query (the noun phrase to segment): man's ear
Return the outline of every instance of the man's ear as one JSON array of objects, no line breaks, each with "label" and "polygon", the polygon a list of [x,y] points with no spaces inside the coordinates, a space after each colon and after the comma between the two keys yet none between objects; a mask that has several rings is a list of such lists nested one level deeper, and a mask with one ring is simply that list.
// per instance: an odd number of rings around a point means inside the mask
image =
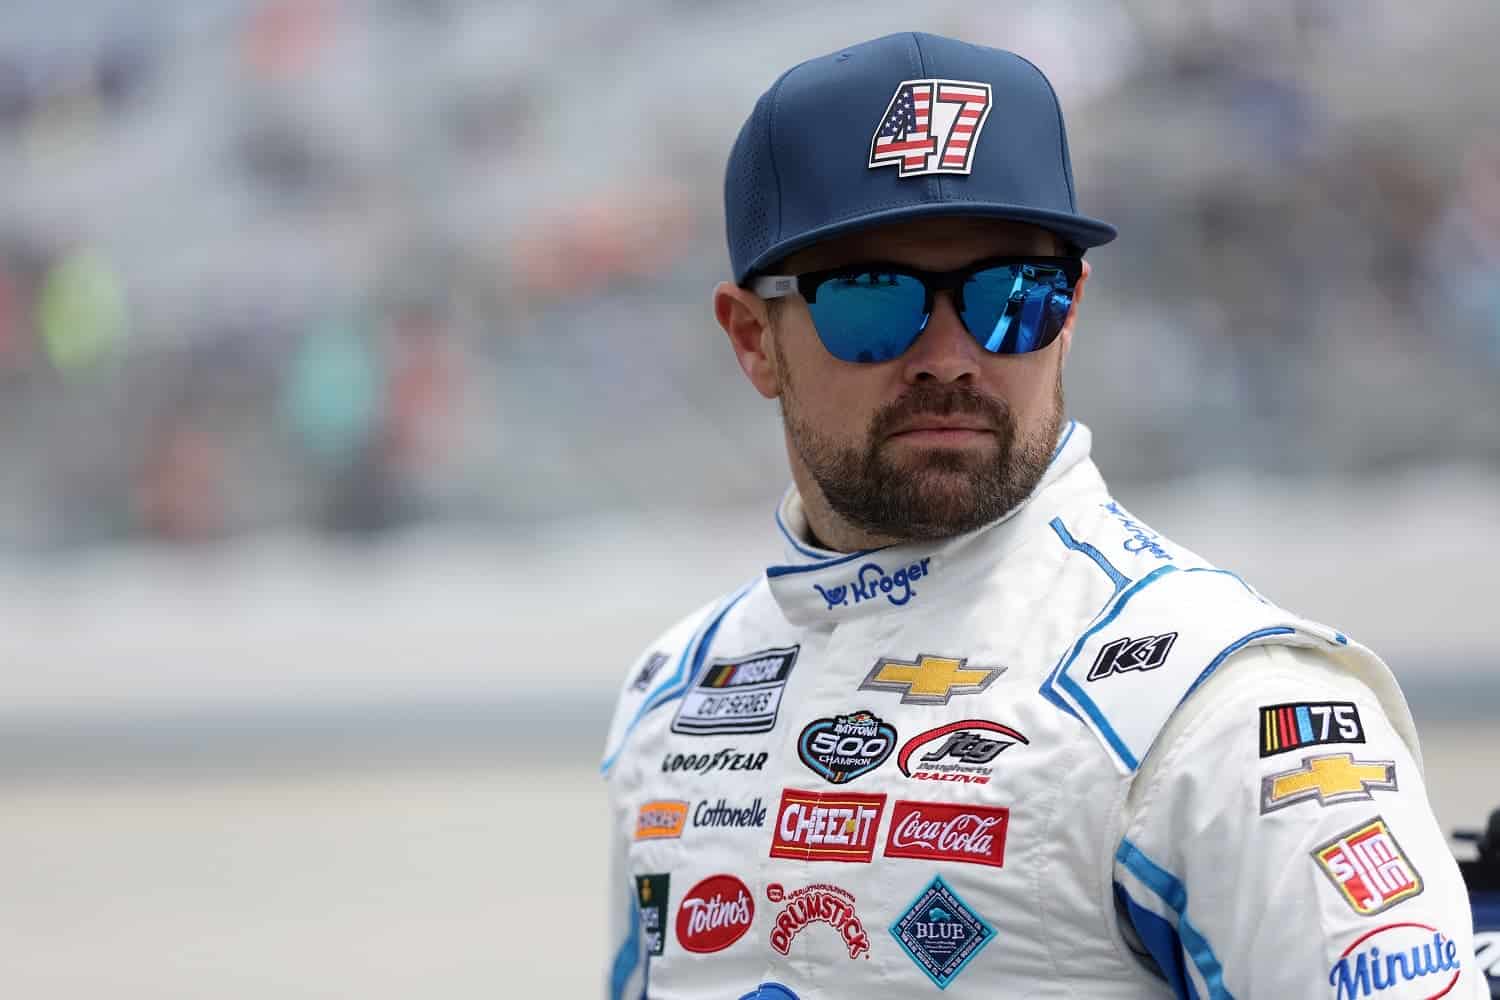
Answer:
[{"label": "man's ear", "polygon": [[780,394],[778,365],[766,302],[757,295],[730,282],[718,283],[713,294],[713,306],[716,319],[727,335],[742,370],[755,389],[765,398],[777,398]]},{"label": "man's ear", "polygon": [[1061,362],[1065,363],[1071,347],[1071,342],[1074,328],[1085,293],[1085,286],[1091,271],[1091,264],[1086,259],[1081,262],[1082,268],[1079,279],[1075,286],[1072,297],[1073,301],[1058,338],[1061,344],[1062,356]]}]

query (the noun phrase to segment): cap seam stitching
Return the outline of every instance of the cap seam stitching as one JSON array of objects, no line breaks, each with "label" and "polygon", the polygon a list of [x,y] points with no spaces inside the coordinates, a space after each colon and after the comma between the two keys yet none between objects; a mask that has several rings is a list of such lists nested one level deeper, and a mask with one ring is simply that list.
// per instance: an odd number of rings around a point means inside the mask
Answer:
[{"label": "cap seam stitching", "polygon": [[775,152],[775,123],[779,108],[780,92],[785,81],[797,67],[793,67],[781,75],[773,85],[767,119],[767,156],[772,176],[775,196],[776,218],[775,236],[761,253],[768,250],[782,240],[783,228],[783,200],[779,175]]},{"label": "cap seam stitching", "polygon": [[1066,148],[1066,137],[1060,100],[1049,79],[1032,61],[1017,53],[1013,53],[1037,74],[1047,88],[1053,100],[1056,115],[1059,139],[1059,162],[1062,168],[1069,196],[1069,207],[1076,213],[1077,207],[1070,162]]},{"label": "cap seam stitching", "polygon": [[[919,78],[926,79],[928,75],[918,33],[914,31],[910,34],[912,49],[915,53],[915,70]],[[932,193],[936,195],[935,200],[938,204],[946,199],[945,178],[939,173],[930,178]]]}]

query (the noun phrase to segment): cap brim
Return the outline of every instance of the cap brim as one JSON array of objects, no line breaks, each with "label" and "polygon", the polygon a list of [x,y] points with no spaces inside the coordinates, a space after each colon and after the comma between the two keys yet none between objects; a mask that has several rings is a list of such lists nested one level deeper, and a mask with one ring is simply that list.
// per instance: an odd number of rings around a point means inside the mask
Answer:
[{"label": "cap brim", "polygon": [[744,273],[735,277],[742,286],[752,276],[763,272],[771,265],[796,251],[826,240],[882,225],[929,217],[974,217],[1030,223],[1061,236],[1083,250],[1109,243],[1118,235],[1115,227],[1105,222],[1081,215],[1003,204],[954,201],[907,205],[864,214],[800,234],[793,238],[774,243],[754,259]]}]

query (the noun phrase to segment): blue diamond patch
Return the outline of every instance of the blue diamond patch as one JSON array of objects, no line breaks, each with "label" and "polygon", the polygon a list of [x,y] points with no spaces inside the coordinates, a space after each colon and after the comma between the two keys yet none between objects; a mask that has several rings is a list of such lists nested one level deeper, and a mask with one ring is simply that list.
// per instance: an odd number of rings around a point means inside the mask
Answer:
[{"label": "blue diamond patch", "polygon": [[890,928],[890,932],[915,963],[940,989],[944,989],[995,935],[994,929],[960,898],[940,876],[934,879]]}]

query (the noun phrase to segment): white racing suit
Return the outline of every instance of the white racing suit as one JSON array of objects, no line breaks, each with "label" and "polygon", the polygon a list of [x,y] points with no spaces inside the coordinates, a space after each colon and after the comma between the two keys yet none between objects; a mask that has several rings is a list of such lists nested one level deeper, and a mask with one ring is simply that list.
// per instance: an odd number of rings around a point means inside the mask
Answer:
[{"label": "white racing suit", "polygon": [[962,537],[841,556],[813,548],[794,492],[778,512],[789,561],[683,620],[646,651],[627,674],[606,749],[616,903],[606,993],[614,999],[897,997],[1342,999],[1485,998],[1464,884],[1427,801],[1416,736],[1403,696],[1381,660],[1337,631],[1294,616],[1139,522],[1112,499],[1089,456],[1089,431],[1070,422],[1038,491],[1010,516]]}]

